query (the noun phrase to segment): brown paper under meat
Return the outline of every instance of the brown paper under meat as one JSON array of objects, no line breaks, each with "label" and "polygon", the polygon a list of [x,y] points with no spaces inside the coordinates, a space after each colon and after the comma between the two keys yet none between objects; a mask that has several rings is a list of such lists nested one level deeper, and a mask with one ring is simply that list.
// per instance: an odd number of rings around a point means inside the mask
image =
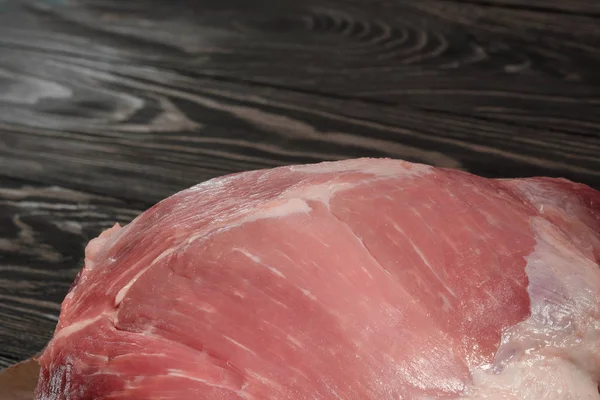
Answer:
[{"label": "brown paper under meat", "polygon": [[0,400],[32,400],[34,396],[34,391],[37,383],[39,371],[39,366],[37,362],[31,358],[25,361],[3,370],[0,370]]}]

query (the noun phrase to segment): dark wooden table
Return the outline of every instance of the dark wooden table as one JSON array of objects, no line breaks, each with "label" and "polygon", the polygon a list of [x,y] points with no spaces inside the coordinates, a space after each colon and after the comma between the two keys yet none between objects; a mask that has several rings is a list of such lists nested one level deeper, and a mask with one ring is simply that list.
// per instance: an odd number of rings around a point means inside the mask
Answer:
[{"label": "dark wooden table", "polygon": [[387,156],[466,170],[489,177],[562,176],[600,188],[600,1],[592,0],[147,0],[0,0],[0,368],[41,350],[53,332],[62,299],[81,264],[85,242],[116,221],[125,223],[155,202],[183,188],[215,176],[236,171],[361,156]]}]

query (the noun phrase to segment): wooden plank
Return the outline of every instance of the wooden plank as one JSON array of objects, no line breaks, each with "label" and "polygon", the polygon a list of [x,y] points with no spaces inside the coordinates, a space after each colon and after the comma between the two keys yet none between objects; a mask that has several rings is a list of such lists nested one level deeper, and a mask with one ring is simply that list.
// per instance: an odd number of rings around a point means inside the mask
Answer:
[{"label": "wooden plank", "polygon": [[106,197],[50,186],[42,186],[3,179],[0,183],[0,322],[0,368],[34,354],[42,349],[51,336],[55,326],[62,300],[82,264],[84,245],[102,230],[117,222],[126,223],[136,216],[139,210],[125,206],[123,202]]},{"label": "wooden plank", "polygon": [[574,1],[552,0],[466,0],[456,0],[457,3],[466,3],[519,10],[543,12],[542,13],[572,14],[588,16],[596,16],[600,15],[600,4],[595,0],[580,0]]},{"label": "wooden plank", "polygon": [[51,183],[151,204],[176,190],[218,175],[242,170],[363,155],[400,157],[442,166],[459,167],[488,176],[519,176],[541,174],[564,176],[598,187],[597,168],[600,120],[598,18],[554,14],[433,0],[421,2],[374,2],[338,1],[325,4],[263,1],[249,7],[231,0],[223,2],[182,2],[175,8],[162,3],[100,2],[31,2],[2,23],[0,70],[10,90],[4,93],[0,145],[2,173],[10,177]]},{"label": "wooden plank", "polygon": [[[390,156],[447,167],[460,168],[492,177],[544,175],[561,176],[600,187],[600,138],[583,127],[579,133],[569,132],[556,126],[543,130],[514,122],[399,106],[379,105],[275,89],[255,88],[251,94],[245,85],[187,77],[176,73],[155,70],[150,73],[141,68],[106,65],[79,60],[73,60],[62,70],[54,70],[74,81],[86,77],[92,82],[88,88],[112,86],[120,96],[135,92],[140,105],[137,120],[106,116],[99,120],[89,116],[75,123],[59,113],[29,114],[16,121],[0,125],[0,165],[5,175],[28,180],[37,179],[55,184],[151,204],[176,191],[217,175],[248,169],[273,167],[279,165],[358,156]],[[29,120],[37,125],[44,116],[46,128],[26,125]],[[173,120],[166,128],[155,128],[163,119]]]}]

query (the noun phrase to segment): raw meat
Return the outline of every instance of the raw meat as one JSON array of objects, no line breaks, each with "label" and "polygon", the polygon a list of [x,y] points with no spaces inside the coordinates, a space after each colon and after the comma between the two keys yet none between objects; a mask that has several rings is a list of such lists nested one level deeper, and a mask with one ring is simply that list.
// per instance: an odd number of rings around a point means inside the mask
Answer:
[{"label": "raw meat", "polygon": [[40,358],[42,368],[36,399],[269,399],[286,400],[319,399],[600,399],[597,386],[600,376],[600,193],[586,186],[559,179],[488,180],[463,172],[392,160],[362,159],[242,173],[212,180],[176,194],[153,207],[125,227],[113,226],[87,245],[85,267],[64,302],[54,338]]}]

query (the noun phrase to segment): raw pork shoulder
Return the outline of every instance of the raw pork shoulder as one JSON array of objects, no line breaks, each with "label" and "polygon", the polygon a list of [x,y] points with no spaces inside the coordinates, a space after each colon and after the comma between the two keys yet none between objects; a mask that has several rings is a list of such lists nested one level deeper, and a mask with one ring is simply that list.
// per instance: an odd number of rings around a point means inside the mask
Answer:
[{"label": "raw pork shoulder", "polygon": [[87,246],[85,266],[63,304],[56,334],[39,360],[42,368],[36,399],[171,399],[322,400],[475,399],[600,399],[597,386],[600,375],[600,193],[588,187],[557,178],[490,180],[462,172],[391,160],[362,159],[249,172],[214,179],[174,195],[151,208],[127,226],[110,228]]}]

